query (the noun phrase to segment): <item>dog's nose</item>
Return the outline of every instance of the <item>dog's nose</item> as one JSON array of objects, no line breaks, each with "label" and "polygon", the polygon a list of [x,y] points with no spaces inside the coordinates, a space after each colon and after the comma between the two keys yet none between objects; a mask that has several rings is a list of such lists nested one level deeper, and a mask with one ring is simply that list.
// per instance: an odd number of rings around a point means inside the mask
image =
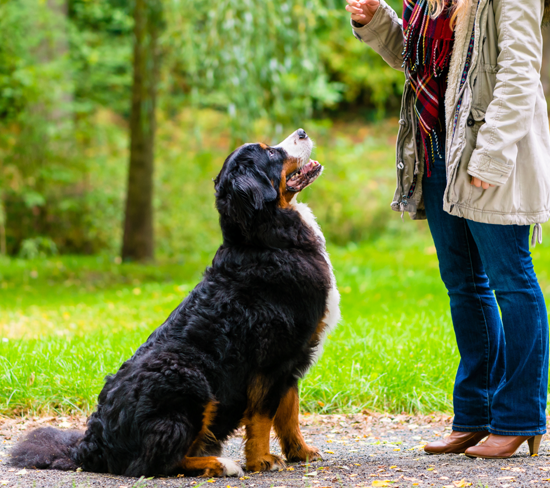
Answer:
[{"label": "dog's nose", "polygon": [[304,139],[308,138],[307,134],[306,133],[303,129],[298,129],[297,132],[299,139]]}]

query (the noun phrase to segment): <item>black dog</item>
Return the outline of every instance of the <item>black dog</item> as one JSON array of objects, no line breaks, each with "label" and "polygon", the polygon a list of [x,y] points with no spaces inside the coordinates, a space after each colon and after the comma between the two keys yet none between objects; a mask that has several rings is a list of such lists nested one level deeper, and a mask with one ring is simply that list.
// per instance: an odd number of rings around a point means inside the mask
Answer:
[{"label": "black dog", "polygon": [[113,376],[109,376],[99,396],[97,410],[89,417],[85,433],[47,428],[35,430],[12,450],[12,463],[18,466],[70,470],[80,467],[84,470],[134,476],[171,475],[179,474],[212,476],[241,475],[242,469],[231,460],[220,458],[223,443],[239,426],[244,425],[246,432],[246,469],[254,471],[277,469],[284,466],[282,459],[269,453],[270,430],[273,425],[287,460],[312,460],[319,457],[319,450],[306,446],[297,422],[299,402],[297,383],[316,359],[327,331],[337,323],[339,298],[322,234],[307,206],[295,202],[295,196],[320,175],[323,166],[309,159],[313,143],[301,128],[278,146],[247,144],[234,151],[226,160],[215,184],[223,241],[203,279],[169,317]]}]

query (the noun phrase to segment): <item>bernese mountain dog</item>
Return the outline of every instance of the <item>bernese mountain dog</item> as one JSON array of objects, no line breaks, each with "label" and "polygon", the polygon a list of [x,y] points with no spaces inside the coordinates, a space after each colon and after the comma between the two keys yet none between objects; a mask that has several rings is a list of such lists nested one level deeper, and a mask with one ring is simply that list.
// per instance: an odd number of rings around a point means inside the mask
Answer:
[{"label": "bernese mountain dog", "polygon": [[286,466],[282,458],[270,453],[270,433],[273,426],[285,458],[290,462],[320,459],[319,450],[306,444],[299,428],[299,404],[298,383],[319,356],[324,338],[339,320],[339,296],[322,233],[310,209],[304,203],[297,203],[296,196],[322,173],[323,166],[309,158],[313,145],[305,130],[299,129],[278,145],[244,144],[228,157],[215,181],[216,205],[219,212],[223,241],[203,279],[164,322],[114,375],[108,376],[98,399],[97,410],[88,418],[86,431],[62,431],[49,427],[33,431],[12,450],[12,465],[29,468],[91,471],[138,477],[160,475],[242,476],[242,469],[234,461],[221,457],[223,442],[238,428],[244,425],[246,469],[250,471],[276,470]]}]

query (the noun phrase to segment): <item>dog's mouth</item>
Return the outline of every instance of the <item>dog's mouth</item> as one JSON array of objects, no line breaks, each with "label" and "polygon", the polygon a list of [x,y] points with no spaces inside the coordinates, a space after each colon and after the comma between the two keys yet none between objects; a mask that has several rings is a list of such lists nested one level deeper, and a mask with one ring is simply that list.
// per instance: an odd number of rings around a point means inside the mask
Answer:
[{"label": "dog's mouth", "polygon": [[317,161],[311,159],[305,165],[292,173],[286,178],[286,186],[288,191],[295,192],[299,192],[301,191],[313,183],[320,175],[324,169],[322,165]]}]

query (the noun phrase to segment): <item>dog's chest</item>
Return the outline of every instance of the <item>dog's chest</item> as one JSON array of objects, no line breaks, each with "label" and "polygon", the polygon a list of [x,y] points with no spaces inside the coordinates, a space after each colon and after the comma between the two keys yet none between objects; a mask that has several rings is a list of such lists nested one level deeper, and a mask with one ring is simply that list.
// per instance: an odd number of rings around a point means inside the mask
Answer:
[{"label": "dog's chest", "polygon": [[324,326],[318,344],[315,349],[313,356],[313,360],[311,365],[315,364],[322,354],[323,344],[330,331],[334,329],[340,320],[340,310],[339,306],[340,296],[337,287],[336,281],[330,259],[325,247],[325,238],[317,221],[311,210],[306,204],[302,203],[293,202],[294,207],[301,217],[304,223],[312,229],[322,243],[323,253],[325,259],[329,267],[330,273],[331,284],[326,301],[326,311],[323,320]]}]

